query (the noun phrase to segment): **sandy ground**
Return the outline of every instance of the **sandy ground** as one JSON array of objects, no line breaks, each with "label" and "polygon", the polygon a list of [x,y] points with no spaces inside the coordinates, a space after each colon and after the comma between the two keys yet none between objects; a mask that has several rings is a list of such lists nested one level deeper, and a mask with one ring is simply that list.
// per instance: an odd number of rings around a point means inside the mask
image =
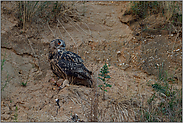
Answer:
[{"label": "sandy ground", "polygon": [[[153,64],[161,65],[164,60],[165,64],[165,69],[170,70],[170,74],[173,74],[177,78],[175,86],[181,88],[182,75],[181,62],[182,59],[181,54],[182,49],[181,44],[181,38],[174,42],[176,35],[168,37],[168,34],[154,34],[153,38],[144,34],[141,36],[134,36],[136,24],[130,26],[124,23],[133,18],[129,16],[122,16],[128,7],[129,2],[77,2],[74,7],[77,11],[78,15],[80,21],[75,22],[69,18],[64,18],[70,20],[66,23],[62,22],[59,26],[56,24],[50,25],[50,29],[47,24],[42,26],[36,25],[28,27],[24,34],[18,26],[18,21],[9,14],[5,13],[9,10],[13,9],[13,3],[9,3],[3,2],[1,7],[2,11],[1,18],[2,25],[1,30],[1,60],[5,59],[1,76],[1,122],[11,121],[28,122],[32,121],[37,122],[57,121],[64,122],[73,120],[74,115],[77,114],[80,121],[90,121],[94,114],[94,106],[98,103],[97,119],[104,122],[111,121],[138,121],[138,116],[137,112],[140,107],[146,107],[147,99],[154,93],[150,85],[157,80],[158,71]],[[62,38],[66,43],[66,49],[79,54],[85,62],[86,67],[94,73],[93,78],[98,86],[103,83],[97,78],[101,68],[105,62],[111,65],[109,68],[111,78],[107,82],[113,86],[107,89],[106,96],[106,101],[102,100],[102,91],[98,88],[88,88],[84,86],[71,85],[59,91],[57,86],[49,80],[56,78],[50,69],[49,63],[47,59],[49,42],[56,38]],[[26,87],[21,86],[22,82],[28,82]],[[59,109],[55,99],[59,99]],[[98,96],[94,96],[94,92],[97,93]],[[174,50],[173,54],[169,51]]]}]

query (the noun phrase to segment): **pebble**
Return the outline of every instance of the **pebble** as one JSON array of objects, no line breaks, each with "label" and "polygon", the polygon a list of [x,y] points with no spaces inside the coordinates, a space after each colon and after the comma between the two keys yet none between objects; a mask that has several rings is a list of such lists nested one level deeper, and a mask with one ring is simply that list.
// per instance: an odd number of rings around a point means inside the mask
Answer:
[{"label": "pebble", "polygon": [[176,49],[178,50],[174,50],[177,52],[181,49]]},{"label": "pebble", "polygon": [[117,54],[120,54],[121,52],[122,51],[117,51]]},{"label": "pebble", "polygon": [[121,62],[118,66],[122,66]]}]

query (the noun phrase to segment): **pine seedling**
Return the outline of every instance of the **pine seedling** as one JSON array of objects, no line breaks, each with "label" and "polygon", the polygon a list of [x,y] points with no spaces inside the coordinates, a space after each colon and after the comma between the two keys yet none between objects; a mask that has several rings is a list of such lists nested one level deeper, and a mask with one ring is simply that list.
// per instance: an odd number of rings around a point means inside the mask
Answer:
[{"label": "pine seedling", "polygon": [[111,85],[107,83],[106,84],[106,79],[110,79],[111,77],[107,74],[109,73],[107,64],[105,63],[106,64],[102,67],[100,73],[102,73],[98,75],[101,77],[97,77],[103,81],[103,85],[99,85],[98,88],[99,86],[102,91],[103,89],[103,100],[105,100],[105,92],[107,92],[106,86],[107,87],[112,87],[112,85]]}]

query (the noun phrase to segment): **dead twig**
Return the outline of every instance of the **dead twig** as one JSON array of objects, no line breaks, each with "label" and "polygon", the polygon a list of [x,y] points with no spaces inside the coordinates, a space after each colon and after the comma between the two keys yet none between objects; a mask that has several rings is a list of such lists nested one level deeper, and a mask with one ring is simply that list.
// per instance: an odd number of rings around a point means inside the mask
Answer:
[{"label": "dead twig", "polygon": [[48,23],[48,20],[47,22],[48,28],[49,28],[55,38],[55,35],[53,31],[50,27]]},{"label": "dead twig", "polygon": [[86,112],[83,106],[83,104],[82,100],[78,94],[79,93],[75,92],[78,97],[80,98],[80,102],[82,109],[84,113],[84,116],[86,116],[86,113],[84,112]]},{"label": "dead twig", "polygon": [[59,23],[62,27],[64,29],[74,42],[75,46],[76,44],[76,43],[74,39],[70,34],[65,28],[63,25],[59,20],[60,19],[57,19]]},{"label": "dead twig", "polygon": [[57,28],[60,34],[60,35],[64,41],[64,38],[60,31],[58,27],[58,22],[57,24]]},{"label": "dead twig", "polygon": [[174,25],[170,23],[171,25],[175,30],[175,31],[177,34],[175,38],[175,39],[172,49],[172,54],[173,56],[173,52],[175,44],[175,43],[180,34],[178,33],[181,32],[182,28],[182,27],[178,30],[176,29]]}]

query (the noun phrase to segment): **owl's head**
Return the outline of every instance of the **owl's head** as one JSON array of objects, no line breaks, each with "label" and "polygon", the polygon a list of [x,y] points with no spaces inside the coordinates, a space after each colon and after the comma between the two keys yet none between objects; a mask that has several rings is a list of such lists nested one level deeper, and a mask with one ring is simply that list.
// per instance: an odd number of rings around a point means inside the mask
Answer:
[{"label": "owl's head", "polygon": [[62,50],[62,51],[66,51],[65,50],[66,45],[64,41],[60,39],[56,39],[50,42],[50,49],[56,49],[58,52]]}]

